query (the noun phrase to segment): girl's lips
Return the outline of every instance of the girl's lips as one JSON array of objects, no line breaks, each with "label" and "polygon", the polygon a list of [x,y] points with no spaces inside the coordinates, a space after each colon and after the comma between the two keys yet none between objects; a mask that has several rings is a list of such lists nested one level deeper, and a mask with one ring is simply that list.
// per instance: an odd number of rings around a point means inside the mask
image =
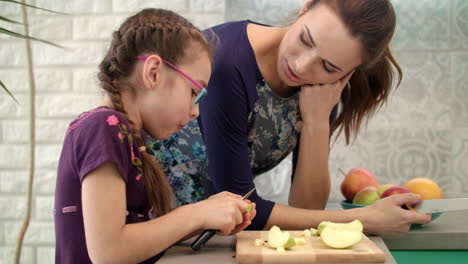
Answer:
[{"label": "girl's lips", "polygon": [[291,81],[296,82],[300,82],[301,80],[298,76],[294,74],[292,70],[289,66],[287,62],[285,64],[285,71],[287,76]]}]

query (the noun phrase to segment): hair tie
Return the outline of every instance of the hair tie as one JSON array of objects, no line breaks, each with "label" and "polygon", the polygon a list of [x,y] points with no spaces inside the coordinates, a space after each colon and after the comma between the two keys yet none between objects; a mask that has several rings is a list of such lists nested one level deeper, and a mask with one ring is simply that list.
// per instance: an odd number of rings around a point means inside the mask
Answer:
[{"label": "hair tie", "polygon": [[146,151],[146,146],[141,146],[138,148],[140,152],[142,152]]}]

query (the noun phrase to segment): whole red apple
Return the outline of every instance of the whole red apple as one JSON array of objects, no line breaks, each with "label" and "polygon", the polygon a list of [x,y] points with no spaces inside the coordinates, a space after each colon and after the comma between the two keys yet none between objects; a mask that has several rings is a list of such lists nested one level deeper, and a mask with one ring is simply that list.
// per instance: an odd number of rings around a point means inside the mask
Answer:
[{"label": "whole red apple", "polygon": [[388,184],[379,185],[377,188],[377,191],[380,197],[382,196],[383,192],[385,192],[387,189],[398,186],[398,185],[390,183]]},{"label": "whole red apple", "polygon": [[352,202],[356,194],[361,190],[366,187],[371,186],[377,187],[378,183],[374,176],[366,170],[361,168],[353,168],[346,174],[345,178],[341,184],[341,191],[344,196],[348,202]]},{"label": "whole red apple", "polygon": [[409,193],[413,192],[409,189],[405,187],[401,186],[396,186],[388,189],[382,193],[381,198],[384,198],[392,195],[399,194]]}]

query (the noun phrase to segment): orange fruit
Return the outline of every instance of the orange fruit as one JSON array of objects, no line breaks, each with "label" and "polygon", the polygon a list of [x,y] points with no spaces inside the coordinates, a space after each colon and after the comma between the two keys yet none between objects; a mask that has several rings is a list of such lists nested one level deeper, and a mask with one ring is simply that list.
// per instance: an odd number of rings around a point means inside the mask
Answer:
[{"label": "orange fruit", "polygon": [[428,178],[424,178],[422,177],[420,178],[416,178],[412,179],[404,184],[404,186],[411,190],[413,193],[418,194],[420,195],[422,200],[439,199],[443,198],[443,193],[439,185],[432,180]]}]

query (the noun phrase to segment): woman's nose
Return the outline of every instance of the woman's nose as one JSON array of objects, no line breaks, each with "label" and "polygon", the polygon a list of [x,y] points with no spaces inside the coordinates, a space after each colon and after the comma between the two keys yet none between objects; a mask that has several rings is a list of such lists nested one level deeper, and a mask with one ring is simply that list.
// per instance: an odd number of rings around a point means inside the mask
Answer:
[{"label": "woman's nose", "polygon": [[300,77],[305,78],[304,74],[310,74],[313,68],[313,65],[319,62],[319,58],[316,55],[312,54],[305,54],[301,56],[299,56],[296,60],[295,71]]}]

